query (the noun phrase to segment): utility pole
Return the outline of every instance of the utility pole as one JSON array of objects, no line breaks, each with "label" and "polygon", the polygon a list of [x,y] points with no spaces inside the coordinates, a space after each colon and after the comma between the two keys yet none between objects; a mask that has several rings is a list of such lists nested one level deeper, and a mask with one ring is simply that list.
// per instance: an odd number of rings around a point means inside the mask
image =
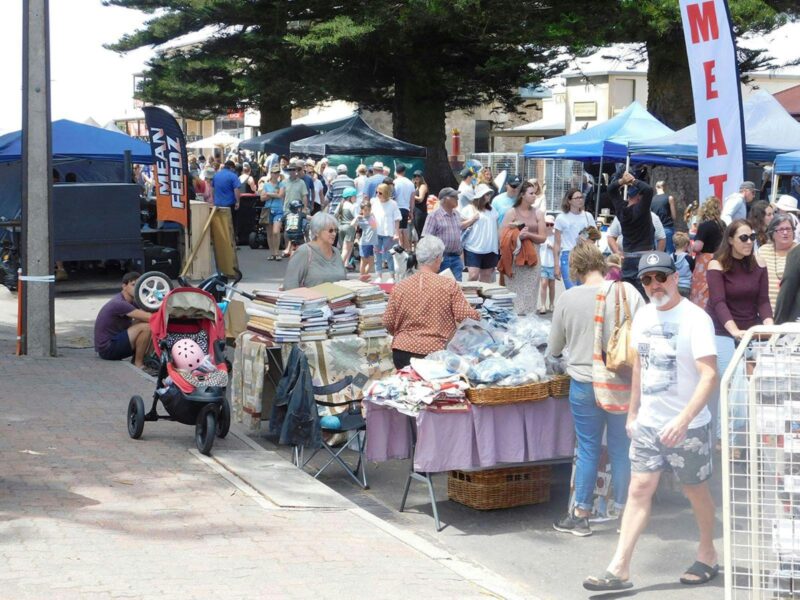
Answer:
[{"label": "utility pole", "polygon": [[24,283],[23,290],[23,319],[25,326],[22,348],[24,354],[41,357],[56,356],[54,324],[54,276],[52,210],[52,173],[49,46],[49,0],[23,0],[23,53],[22,202],[22,258]]}]

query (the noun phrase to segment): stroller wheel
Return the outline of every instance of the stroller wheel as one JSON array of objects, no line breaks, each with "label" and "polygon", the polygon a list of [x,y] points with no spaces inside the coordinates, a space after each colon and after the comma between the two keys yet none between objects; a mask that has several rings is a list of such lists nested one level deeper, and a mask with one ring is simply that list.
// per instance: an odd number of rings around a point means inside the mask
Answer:
[{"label": "stroller wheel", "polygon": [[156,271],[151,271],[142,275],[138,280],[134,289],[134,302],[142,309],[151,312],[155,312],[160,306],[164,298],[174,287],[171,279],[163,273]]},{"label": "stroller wheel", "polygon": [[249,234],[248,239],[249,246],[253,249],[259,249],[261,245],[257,232],[254,231]]},{"label": "stroller wheel", "polygon": [[217,420],[213,404],[209,404],[201,410],[198,416],[196,425],[195,436],[196,445],[199,451],[205,455],[209,455],[214,442],[217,429]]},{"label": "stroller wheel", "polygon": [[143,432],[145,417],[145,409],[143,400],[140,396],[136,395],[130,398],[127,414],[127,424],[129,436],[134,439],[139,439]]},{"label": "stroller wheel", "polygon": [[229,401],[225,398],[222,403],[220,409],[216,432],[217,437],[221,438],[225,438],[229,432],[231,420],[231,409]]}]

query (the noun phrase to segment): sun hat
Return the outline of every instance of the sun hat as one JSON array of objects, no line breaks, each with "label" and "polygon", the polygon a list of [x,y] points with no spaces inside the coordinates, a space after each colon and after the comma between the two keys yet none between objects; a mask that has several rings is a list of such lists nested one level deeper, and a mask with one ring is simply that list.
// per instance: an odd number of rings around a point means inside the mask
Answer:
[{"label": "sun hat", "polygon": [[798,212],[798,203],[797,199],[790,195],[784,194],[779,197],[776,203],[774,203],[774,207],[784,211],[791,212]]},{"label": "sun hat", "polygon": [[375,161],[372,166],[373,170],[383,169],[384,167],[383,163],[379,161]]},{"label": "sun hat", "polygon": [[348,187],[343,190],[342,194],[342,198],[344,199],[356,196],[358,192],[357,192],[356,188],[352,187]]},{"label": "sun hat", "polygon": [[480,198],[489,193],[494,194],[494,190],[489,186],[482,183],[477,186],[475,192],[475,198]]}]

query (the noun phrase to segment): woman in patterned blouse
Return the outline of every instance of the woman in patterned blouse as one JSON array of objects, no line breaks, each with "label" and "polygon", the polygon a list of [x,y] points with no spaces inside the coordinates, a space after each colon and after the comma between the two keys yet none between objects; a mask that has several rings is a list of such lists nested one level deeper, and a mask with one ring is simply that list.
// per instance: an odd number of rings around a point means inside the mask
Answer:
[{"label": "woman in patterned blouse", "polygon": [[409,365],[411,358],[420,358],[435,351],[444,349],[461,321],[467,318],[480,319],[479,313],[469,305],[457,282],[452,277],[439,275],[439,269],[444,255],[444,244],[438,237],[427,235],[416,244],[416,256],[420,271],[396,285],[391,293],[383,321],[388,332],[394,336],[392,344],[394,366],[399,369]]}]

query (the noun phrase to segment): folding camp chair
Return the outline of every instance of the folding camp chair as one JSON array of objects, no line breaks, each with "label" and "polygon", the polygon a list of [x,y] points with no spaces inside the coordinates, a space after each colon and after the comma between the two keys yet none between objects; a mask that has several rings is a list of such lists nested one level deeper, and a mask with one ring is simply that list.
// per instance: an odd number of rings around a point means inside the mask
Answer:
[{"label": "folding camp chair", "polygon": [[[366,463],[364,454],[366,439],[366,422],[361,413],[361,400],[352,400],[345,402],[326,402],[319,400],[315,400],[318,407],[340,407],[347,406],[347,410],[332,417],[321,417],[321,430],[323,434],[322,447],[315,450],[313,454],[307,459],[303,460],[301,448],[299,456],[295,453],[295,463],[304,467],[310,462],[319,451],[324,450],[331,456],[326,463],[313,475],[316,479],[330,465],[334,462],[338,463],[356,483],[364,489],[368,489],[365,469]],[[332,395],[350,386],[351,400],[353,397],[352,376],[346,376],[343,380],[324,386],[312,386],[315,397]],[[341,455],[348,447],[358,453],[358,462],[354,468],[344,461]],[[335,434],[341,434],[345,435],[345,440],[334,445],[329,443],[325,438],[329,439]],[[333,439],[341,439],[340,435]],[[357,476],[361,470],[361,477]]]}]

